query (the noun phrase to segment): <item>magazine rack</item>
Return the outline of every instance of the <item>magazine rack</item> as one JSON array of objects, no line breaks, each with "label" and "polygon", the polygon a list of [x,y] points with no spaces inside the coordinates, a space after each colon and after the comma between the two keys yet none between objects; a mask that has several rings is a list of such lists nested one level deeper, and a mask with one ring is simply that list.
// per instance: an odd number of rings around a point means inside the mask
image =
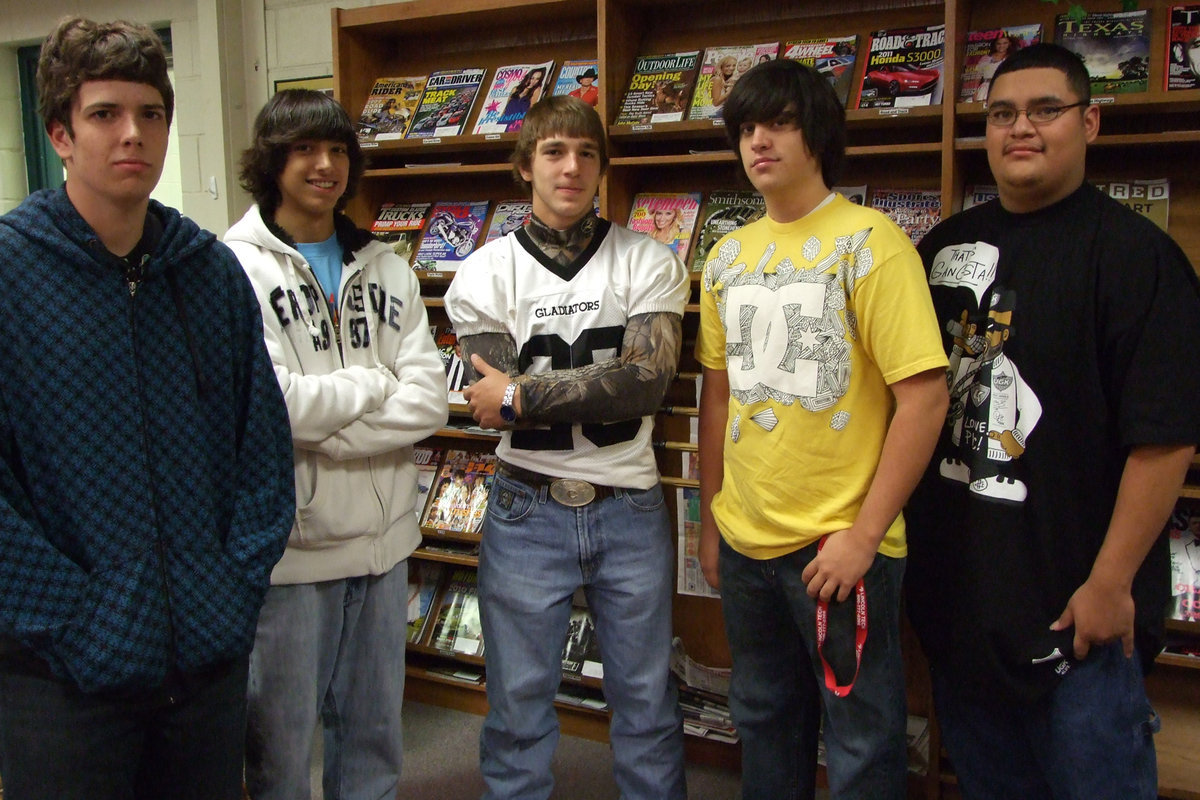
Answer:
[{"label": "magazine rack", "polygon": [[[611,164],[600,188],[601,214],[623,224],[637,192],[704,191],[746,187],[719,120],[670,122],[645,126],[611,126],[637,56],[804,37],[860,35],[856,80],[863,78],[863,49],[872,30],[944,23],[946,32],[944,103],[907,109],[848,110],[848,162],[841,183],[941,191],[944,216],[961,209],[964,187],[991,182],[983,142],[983,104],[954,102],[968,30],[1040,22],[1046,39],[1053,37],[1054,17],[1068,6],[1033,0],[994,3],[981,0],[850,0],[836,4],[811,1],[743,0],[735,4],[705,0],[418,0],[333,12],[335,94],[356,115],[377,76],[427,74],[439,69],[502,65],[599,57],[600,116],[609,123]],[[1101,135],[1089,152],[1089,179],[1100,181],[1170,178],[1170,232],[1196,265],[1200,265],[1200,172],[1191,167],[1199,140],[1200,90],[1164,91],[1162,78],[1169,1],[1142,0],[1151,13],[1151,77],[1148,91],[1096,98],[1103,105]],[[383,202],[486,199],[495,202],[519,196],[507,160],[517,133],[389,141],[367,151],[372,163],[348,212],[360,225],[369,226]],[[1200,799],[1200,660],[1167,656],[1147,682],[1164,725],[1157,741],[1162,796]],[[681,476],[684,455],[696,448],[690,432],[695,415],[697,365],[692,354],[699,313],[694,301],[687,309],[681,373],[655,426],[660,466],[668,486],[696,485]],[[676,595],[673,623],[690,656],[711,666],[729,665],[717,600]],[[479,686],[456,683],[413,663],[407,675],[412,697],[482,713],[487,703]],[[912,796],[958,797],[954,776],[944,773],[935,725],[931,726],[929,770],[911,777]],[[913,639],[906,637],[910,712],[932,717],[926,669]],[[605,714],[564,707],[560,716],[566,732],[603,739],[608,733]],[[452,274],[421,274],[430,321],[446,324],[441,298]],[[689,757],[737,765],[737,748],[689,738]],[[455,437],[481,438],[449,429],[437,437],[442,446]],[[1181,628],[1200,642],[1198,625]],[[417,558],[452,558],[418,551]]]}]

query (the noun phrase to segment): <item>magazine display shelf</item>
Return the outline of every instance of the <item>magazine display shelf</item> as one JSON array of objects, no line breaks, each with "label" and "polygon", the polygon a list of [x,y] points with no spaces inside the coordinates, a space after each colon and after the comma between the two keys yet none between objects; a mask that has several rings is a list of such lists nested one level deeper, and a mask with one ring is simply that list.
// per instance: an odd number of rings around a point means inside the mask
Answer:
[{"label": "magazine display shelf", "polygon": [[[1054,17],[1070,5],[1029,0],[995,3],[982,0],[848,0],[837,5],[810,0],[746,0],[732,5],[714,0],[417,0],[333,12],[335,95],[353,115],[359,112],[377,76],[427,74],[437,69],[499,66],[514,63],[599,58],[599,114],[608,124],[611,163],[600,189],[602,215],[623,224],[637,192],[746,188],[720,123],[691,121],[632,126],[611,125],[637,56],[732,44],[854,34],[860,36],[854,83],[861,81],[867,37],[872,30],[942,23],[946,31],[944,103],[924,108],[847,110],[848,156],[841,184],[941,191],[944,217],[962,208],[964,186],[991,183],[983,142],[983,104],[955,102],[967,31],[1013,24],[1042,23],[1044,39],[1053,39]],[[1161,87],[1169,0],[1140,0],[1151,20],[1150,88],[1146,92],[1097,98],[1103,107],[1100,139],[1089,152],[1088,177],[1100,181],[1170,177],[1170,233],[1200,266],[1200,173],[1190,167],[1200,135],[1200,90],[1166,92]],[[517,133],[390,141],[367,150],[370,166],[348,211],[360,225],[369,226],[382,202],[486,199],[494,202],[519,197],[507,160]],[[1200,669],[1179,657],[1165,656],[1147,681],[1164,726],[1156,740],[1160,762],[1160,792],[1164,797],[1200,800]],[[681,478],[683,461],[692,449],[690,431],[697,402],[693,349],[698,319],[697,293],[686,310],[682,369],[655,424],[656,451],[673,505],[676,487],[696,485],[694,480]],[[690,656],[711,667],[729,665],[718,601],[676,594],[673,623]],[[427,660],[448,657],[416,653],[407,673],[410,697],[480,713],[487,709],[481,684],[462,684],[430,669]],[[940,756],[937,725],[931,725],[929,769],[910,778],[911,797],[959,797],[956,782]],[[908,630],[905,639],[911,714],[933,717],[924,661]],[[607,737],[607,713],[559,705],[564,731],[597,739]],[[447,324],[442,297],[453,273],[419,273],[432,323]],[[736,766],[737,747],[687,737],[690,758]],[[451,447],[473,437],[485,448],[495,440],[448,429],[433,437],[433,443]],[[471,563],[471,557],[424,552],[417,557]],[[1200,498],[1199,478],[1183,492]],[[1200,631],[1193,625],[1183,632],[1200,640]],[[467,131],[479,111],[469,114]]]}]

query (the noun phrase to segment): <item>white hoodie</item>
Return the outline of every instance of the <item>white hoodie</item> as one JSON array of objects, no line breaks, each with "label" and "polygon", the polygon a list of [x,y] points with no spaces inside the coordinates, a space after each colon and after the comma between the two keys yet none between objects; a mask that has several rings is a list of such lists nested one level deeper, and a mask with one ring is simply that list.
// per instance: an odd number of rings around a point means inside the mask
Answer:
[{"label": "white hoodie", "polygon": [[336,216],[339,243],[353,254],[342,269],[338,298],[338,327],[316,277],[300,252],[269,229],[255,204],[223,237],[237,256],[253,284],[261,306],[266,345],[286,401],[295,447],[296,517],[285,553],[272,572],[272,585],[306,583],[387,572],[416,548],[421,536],[416,513],[417,475],[411,446],[443,427],[448,417],[444,367],[432,339],[417,279],[409,267],[390,247],[358,229],[340,214]]}]

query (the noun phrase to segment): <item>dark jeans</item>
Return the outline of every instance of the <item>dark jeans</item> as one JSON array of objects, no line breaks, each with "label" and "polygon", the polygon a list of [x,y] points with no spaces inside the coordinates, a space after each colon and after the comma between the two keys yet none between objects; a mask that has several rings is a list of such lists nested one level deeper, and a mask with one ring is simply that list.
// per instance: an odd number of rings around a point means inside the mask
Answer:
[{"label": "dark jeans", "polygon": [[942,738],[956,771],[963,796],[971,800],[1102,800],[1153,800],[1158,796],[1156,758],[1153,737],[1160,724],[1146,697],[1139,656],[1125,659],[1120,642],[1093,647],[1087,659],[1077,663],[1045,701],[1037,705],[983,706],[958,697],[951,677],[933,669],[934,697]]},{"label": "dark jeans", "polygon": [[[906,792],[905,688],[899,638],[899,595],[906,560],[878,555],[863,579],[867,597],[868,633],[853,690],[845,697],[835,697],[826,687],[816,644],[816,607],[800,575],[816,554],[817,543],[775,559],[755,560],[735,552],[722,539],[719,558],[720,585],[726,629],[732,652],[730,709],[742,741],[742,800],[795,800],[814,797],[818,723],[824,726],[830,795],[839,800],[903,800]],[[850,599],[830,609],[826,655],[844,685],[854,676],[854,600]]]},{"label": "dark jeans", "polygon": [[48,673],[6,660],[0,663],[0,772],[5,800],[237,800],[241,797],[246,695],[247,658],[243,658],[196,676],[189,676],[158,689],[119,695],[89,695]]}]

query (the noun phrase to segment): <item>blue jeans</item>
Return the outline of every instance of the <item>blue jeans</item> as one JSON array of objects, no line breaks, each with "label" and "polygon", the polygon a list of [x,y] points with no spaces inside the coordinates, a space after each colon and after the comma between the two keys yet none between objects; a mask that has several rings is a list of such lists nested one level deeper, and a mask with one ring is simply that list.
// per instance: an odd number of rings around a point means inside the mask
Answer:
[{"label": "blue jeans", "polygon": [[1154,800],[1157,795],[1157,771],[1153,737],[1160,724],[1146,696],[1139,656],[1125,659],[1120,642],[1093,648],[1086,659],[1075,664],[1048,698],[1038,705],[979,705],[956,695],[950,677],[934,668],[933,682],[935,705],[943,739],[965,799],[974,800],[1021,798],[1025,800]]},{"label": "blue jeans", "polygon": [[245,724],[246,659],[242,658],[204,674],[161,689],[117,695],[85,695],[72,684],[38,672],[0,666],[0,757],[4,800],[238,800],[241,796],[242,762]]},{"label": "blue jeans", "polygon": [[681,715],[670,673],[673,536],[660,485],[645,491],[617,490],[617,495],[580,508],[562,507],[544,488],[534,488],[498,473],[490,495],[480,554],[479,580],[489,711],[481,731],[481,761],[487,800],[549,798],[553,785],[551,763],[559,732],[553,700],[562,678],[561,661],[574,591],[582,585],[594,618],[604,669],[603,690],[612,710],[610,740],[614,758],[614,776],[623,800],[683,800],[685,796]]},{"label": "blue jeans", "polygon": [[[899,601],[905,561],[878,555],[863,579],[867,597],[867,637],[853,691],[841,698],[828,691],[816,645],[816,602],[807,595],[801,573],[816,554],[816,543],[776,559],[756,560],[740,554],[721,541],[719,555],[719,575],[726,630],[732,653],[730,708],[742,742],[742,797],[746,800],[788,800],[814,797],[818,722],[823,722],[830,796],[843,800],[904,800],[907,772],[905,687],[899,636]],[[829,629],[824,651],[841,684],[849,683],[855,668],[854,595],[844,602],[831,604]]]},{"label": "blue jeans", "polygon": [[249,713],[246,746],[246,784],[253,800],[307,800],[310,796],[310,761],[318,715],[323,724],[323,787],[325,800],[378,800],[395,798],[402,764],[401,714],[404,684],[407,607],[407,561],[402,561],[386,574],[307,584],[271,586],[262,609],[250,662]]}]

